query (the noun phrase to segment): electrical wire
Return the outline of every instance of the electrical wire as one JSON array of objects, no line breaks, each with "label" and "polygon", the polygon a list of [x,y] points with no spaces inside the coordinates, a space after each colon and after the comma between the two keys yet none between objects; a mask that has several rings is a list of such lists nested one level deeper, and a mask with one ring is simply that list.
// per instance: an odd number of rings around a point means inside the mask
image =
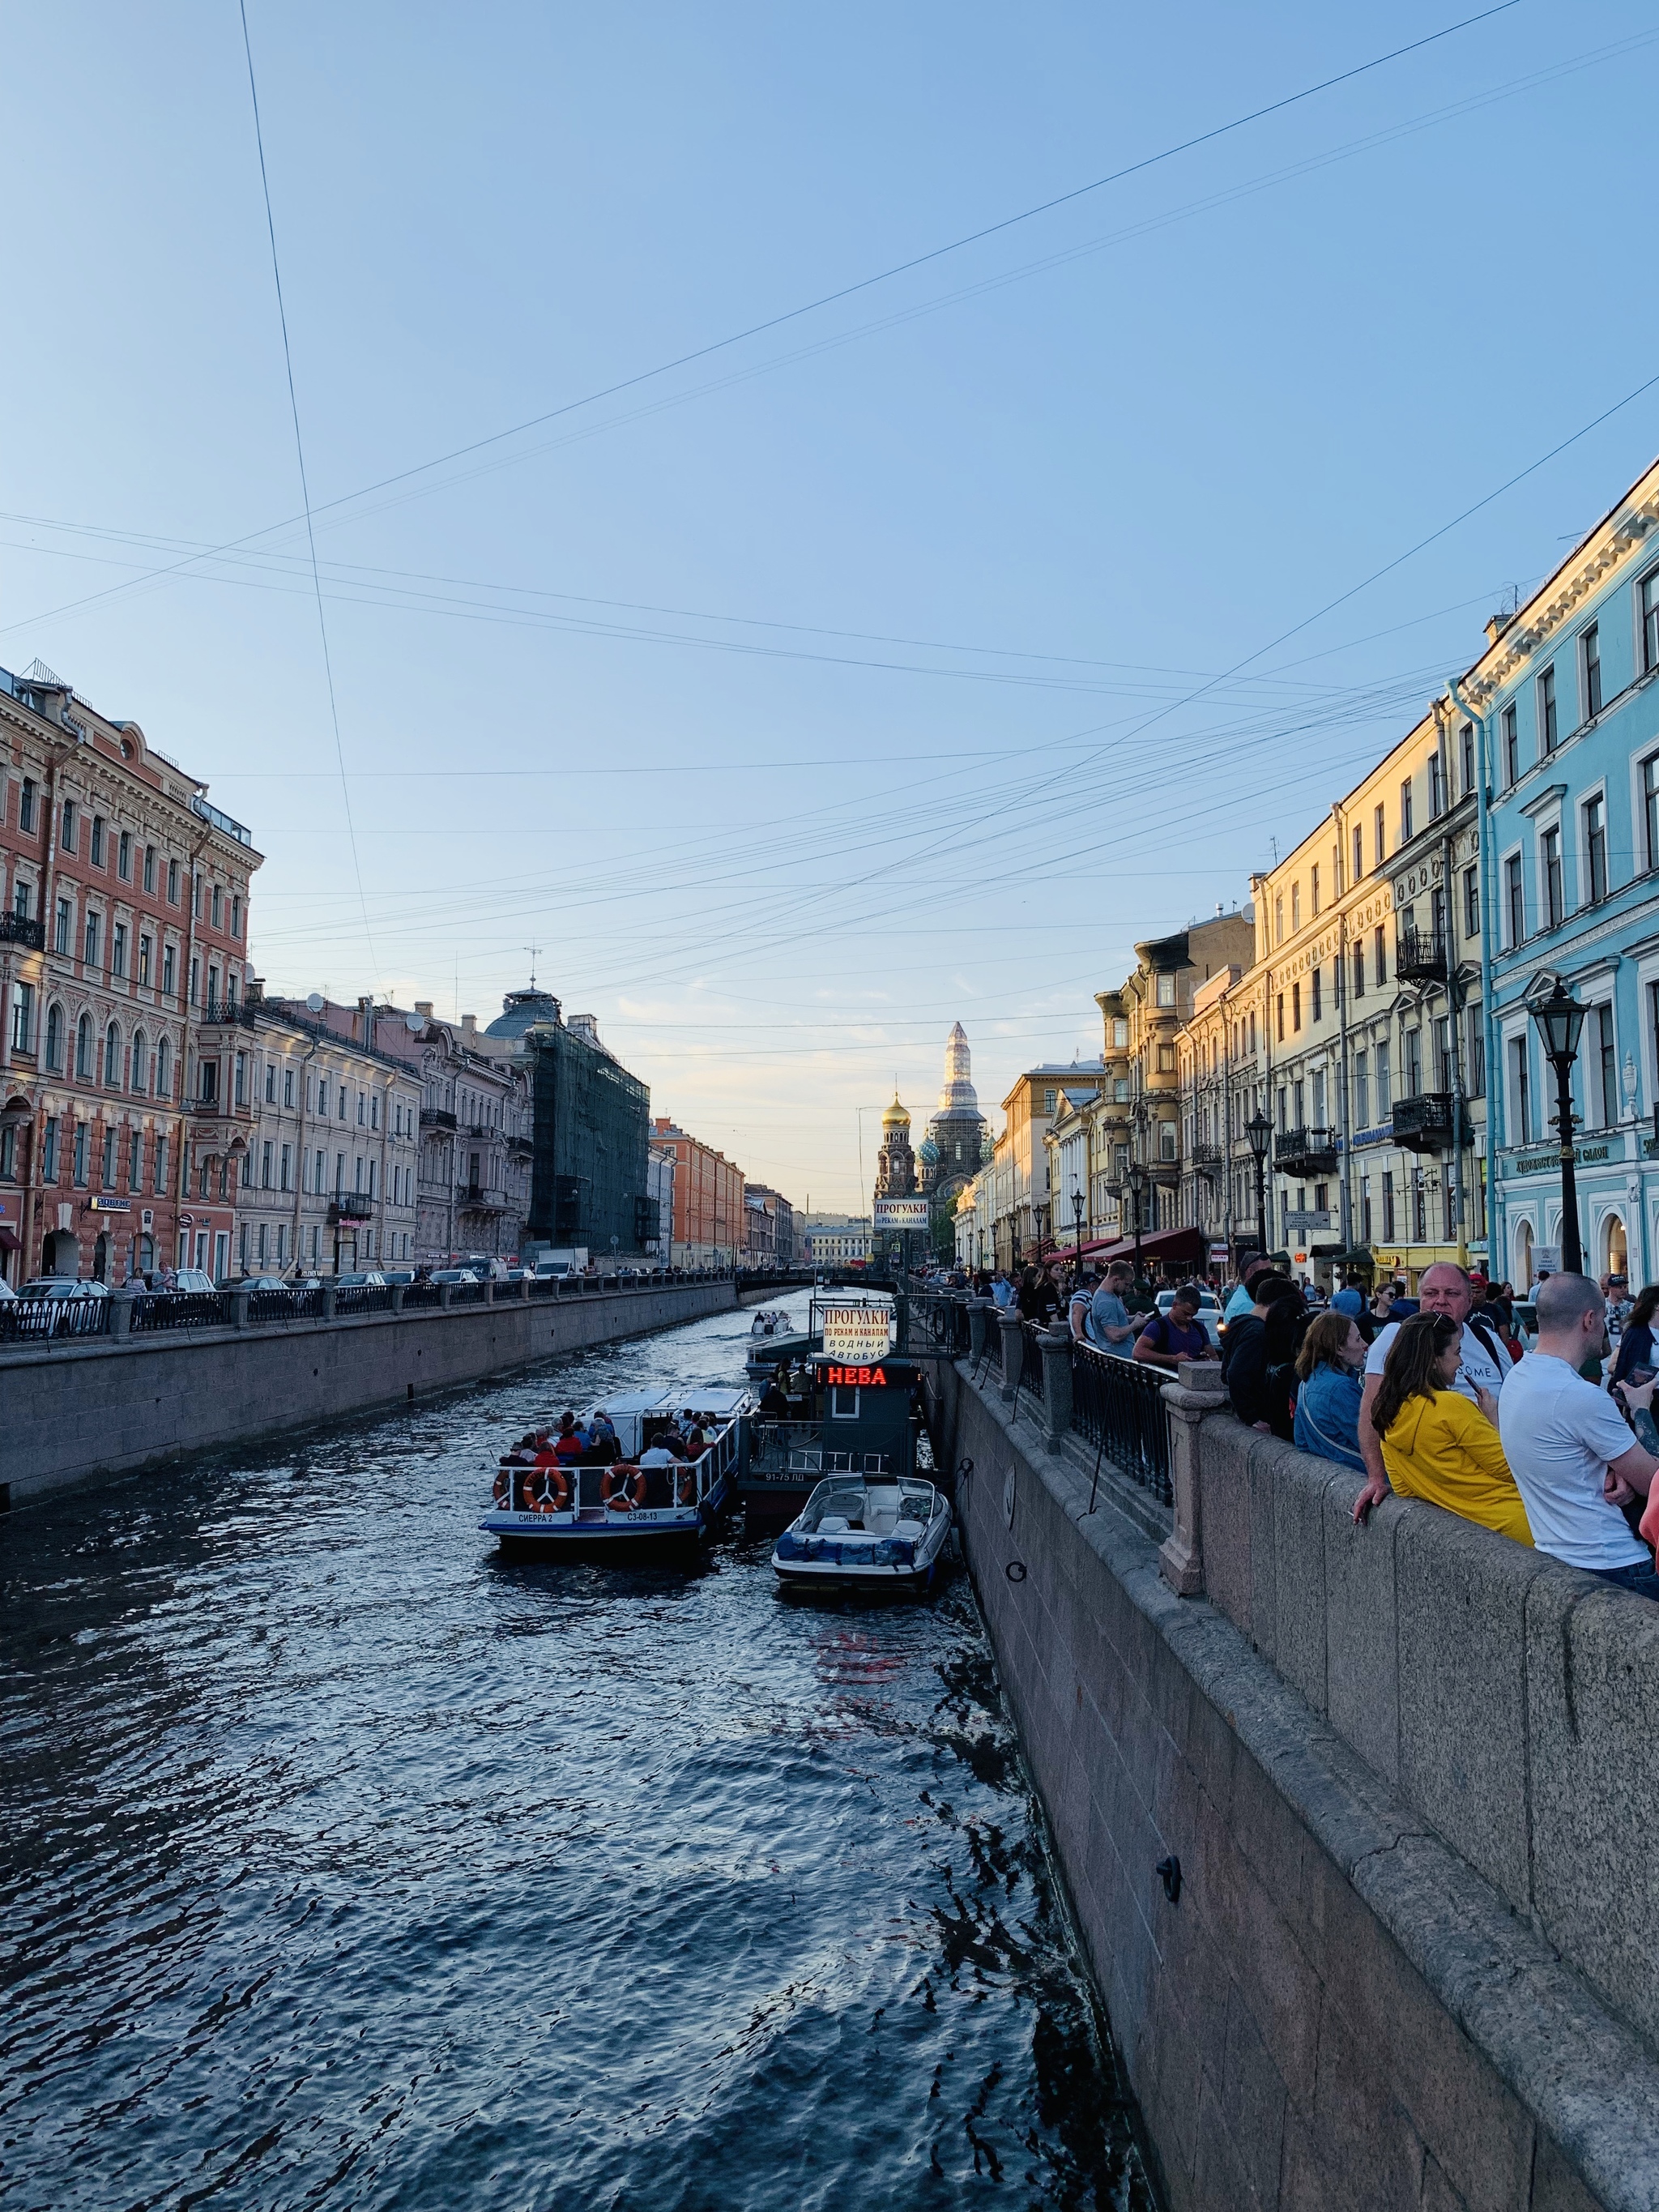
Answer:
[{"label": "electrical wire", "polygon": [[239,0],[261,179],[306,523],[316,605],[344,816],[372,973],[379,969],[359,858],[341,732],[319,570],[318,565],[311,506],[264,152],[255,74],[245,0]]}]

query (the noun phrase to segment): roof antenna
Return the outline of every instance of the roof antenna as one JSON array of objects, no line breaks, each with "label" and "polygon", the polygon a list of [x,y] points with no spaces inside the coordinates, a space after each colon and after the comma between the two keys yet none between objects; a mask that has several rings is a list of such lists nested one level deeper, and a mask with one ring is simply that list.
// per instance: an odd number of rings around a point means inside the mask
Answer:
[{"label": "roof antenna", "polygon": [[534,964],[536,957],[544,947],[532,944],[524,948],[530,956],[530,988],[533,991],[536,986],[535,969]]}]

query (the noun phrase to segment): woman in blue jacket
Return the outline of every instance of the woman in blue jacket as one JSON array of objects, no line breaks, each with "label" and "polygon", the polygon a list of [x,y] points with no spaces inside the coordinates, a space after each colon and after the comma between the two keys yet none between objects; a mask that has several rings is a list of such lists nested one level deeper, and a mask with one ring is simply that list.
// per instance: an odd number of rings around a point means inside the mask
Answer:
[{"label": "woman in blue jacket", "polygon": [[1298,1382],[1294,1423],[1294,1442],[1300,1449],[1360,1472],[1364,1469],[1358,1437],[1366,1346],[1357,1326],[1348,1313],[1332,1311],[1316,1319],[1307,1330],[1295,1363]]}]

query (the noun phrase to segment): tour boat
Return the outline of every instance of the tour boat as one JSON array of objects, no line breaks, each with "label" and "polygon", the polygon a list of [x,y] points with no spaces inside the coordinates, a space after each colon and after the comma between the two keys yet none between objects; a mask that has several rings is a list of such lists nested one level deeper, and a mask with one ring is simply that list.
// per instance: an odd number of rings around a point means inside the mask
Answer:
[{"label": "tour boat", "polygon": [[814,1489],[804,1510],[779,1537],[773,1555],[774,1569],[785,1586],[924,1591],[931,1586],[951,1524],[951,1506],[930,1480],[838,1473],[825,1477]]},{"label": "tour boat", "polygon": [[794,1374],[786,1407],[766,1404],[746,1421],[737,1487],[749,1534],[775,1534],[796,1519],[824,1476],[848,1475],[893,1481],[914,1477],[927,1444],[921,1415],[922,1376],[916,1362],[890,1353],[858,1363],[827,1358],[819,1351]]},{"label": "tour boat", "polygon": [[[490,1502],[479,1527],[507,1548],[549,1555],[579,1545],[615,1554],[647,1547],[699,1541],[707,1538],[732,1504],[744,1418],[754,1404],[749,1390],[685,1383],[609,1397],[603,1407],[616,1430],[621,1456],[610,1463],[560,1464],[551,1448],[557,1424],[539,1430],[501,1459]],[[641,1457],[677,1416],[687,1411],[702,1422],[706,1441],[701,1456],[663,1465],[641,1465]]]}]

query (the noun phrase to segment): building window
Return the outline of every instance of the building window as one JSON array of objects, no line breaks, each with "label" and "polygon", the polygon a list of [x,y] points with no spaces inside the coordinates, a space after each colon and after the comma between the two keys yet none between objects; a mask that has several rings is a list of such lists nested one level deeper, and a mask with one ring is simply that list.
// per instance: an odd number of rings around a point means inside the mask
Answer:
[{"label": "building window", "polygon": [[1467,1074],[1465,1087],[1467,1096],[1476,1098],[1485,1095],[1485,1045],[1483,1010],[1478,1004],[1465,1008],[1466,1030],[1465,1058]]},{"label": "building window", "polygon": [[118,848],[118,874],[122,880],[131,881],[131,841],[130,833],[124,830],[119,835]]},{"label": "building window", "polygon": [[64,1041],[64,1012],[61,1004],[54,1002],[49,1007],[46,1018],[45,1060],[47,1070],[55,1072],[61,1071],[63,1065]]},{"label": "building window", "polygon": [[1594,1042],[1594,1056],[1598,1079],[1600,1114],[1600,1125],[1605,1128],[1616,1126],[1619,1115],[1613,1008],[1607,1002],[1594,1008],[1590,1024]]},{"label": "building window", "polygon": [[72,907],[70,898],[60,896],[56,902],[54,950],[57,954],[66,957],[71,953],[72,936]]},{"label": "building window", "polygon": [[211,925],[216,930],[222,927],[222,888],[216,884],[211,890]]},{"label": "building window", "polygon": [[1284,915],[1284,902],[1282,896],[1276,896],[1274,902],[1274,946],[1282,945],[1285,935]]},{"label": "building window", "polygon": [[1408,1098],[1419,1097],[1423,1091],[1421,1054],[1421,1030],[1414,1027],[1405,1033],[1406,1062],[1406,1095]]},{"label": "building window", "polygon": [[36,793],[37,788],[33,779],[25,776],[21,781],[19,807],[19,829],[25,833],[33,833],[35,827]]},{"label": "building window", "polygon": [[1639,598],[1642,627],[1644,673],[1659,668],[1659,568],[1656,568],[1643,578],[1639,588]]},{"label": "building window", "polygon": [[1299,1031],[1302,1025],[1301,986],[1299,981],[1295,981],[1291,988],[1291,1013],[1293,1031]]},{"label": "building window", "polygon": [[189,978],[189,1000],[191,1005],[198,1003],[198,999],[200,975],[200,960],[193,957],[190,962]]},{"label": "building window", "polygon": [[1518,709],[1513,702],[1503,708],[1501,719],[1502,743],[1506,782],[1512,786],[1519,780],[1520,773],[1518,733]]},{"label": "building window", "polygon": [[1429,760],[1430,796],[1430,820],[1437,820],[1444,810],[1444,772],[1437,749]]},{"label": "building window", "polygon": [[26,921],[30,918],[31,897],[31,885],[21,879],[16,879],[14,884],[13,912],[17,919]]},{"label": "building window", "polygon": [[1381,804],[1374,809],[1374,866],[1380,869],[1386,860],[1386,837],[1385,809]]},{"label": "building window", "polygon": [[1291,916],[1292,935],[1299,930],[1302,924],[1300,881],[1292,884],[1291,896]]},{"label": "building window", "polygon": [[94,815],[91,823],[90,861],[94,866],[103,866],[105,859],[105,823],[102,817]]},{"label": "building window", "polygon": [[1401,793],[1401,842],[1402,846],[1409,842],[1413,836],[1413,785],[1412,780],[1408,778],[1402,783]]},{"label": "building window", "polygon": [[33,985],[21,981],[14,981],[12,994],[12,1050],[28,1054],[33,1047],[33,1011],[34,991]]},{"label": "building window", "polygon": [[1597,903],[1607,896],[1608,888],[1605,809],[1603,799],[1599,795],[1588,801],[1583,810],[1587,870],[1588,902]]},{"label": "building window", "polygon": [[[1157,1048],[1157,1067],[1159,1073],[1170,1073],[1175,1072],[1176,1061],[1175,1046],[1169,1043],[1160,1043]],[[1051,1108],[1045,1110],[1052,1111]]]},{"label": "building window", "polygon": [[138,1192],[142,1187],[142,1133],[135,1128],[130,1132],[128,1149],[128,1188],[130,1192]]},{"label": "building window", "polygon": [[1518,947],[1525,939],[1522,868],[1520,854],[1510,854],[1504,862],[1505,908],[1510,948]]},{"label": "building window", "polygon": [[88,1178],[88,1125],[83,1121],[76,1123],[73,1144],[73,1182],[76,1187],[86,1187]]},{"label": "building window", "polygon": [[1580,651],[1584,718],[1589,720],[1600,714],[1603,702],[1601,669],[1599,644],[1599,625],[1592,623],[1583,631],[1580,643]]},{"label": "building window", "polygon": [[112,930],[111,969],[112,975],[117,978],[125,978],[127,964],[127,928],[125,924],[116,923]]},{"label": "building window", "polygon": [[1460,735],[1462,772],[1462,793],[1467,797],[1475,793],[1477,778],[1477,756],[1474,726],[1471,721],[1462,725]]},{"label": "building window", "polygon": [[163,948],[161,990],[164,995],[172,996],[176,994],[176,957],[174,946],[168,943]]},{"label": "building window", "polygon": [[240,1106],[247,1103],[248,1090],[247,1082],[247,1054],[239,1050],[234,1055],[233,1093],[234,1103]]},{"label": "building window", "polygon": [[106,1193],[114,1189],[116,1176],[116,1155],[117,1133],[113,1124],[106,1124],[104,1130],[100,1168],[100,1187]]},{"label": "building window", "polygon": [[45,1182],[49,1185],[57,1183],[59,1176],[58,1149],[59,1122],[57,1116],[48,1116],[45,1124],[43,1147],[43,1174]]},{"label": "building window", "polygon": [[1369,1061],[1367,1054],[1361,1050],[1356,1054],[1352,1064],[1352,1089],[1353,1126],[1357,1131],[1369,1126]]},{"label": "building window", "polygon": [[138,970],[137,980],[141,987],[148,987],[151,981],[153,941],[149,934],[142,933],[139,939],[138,952]]},{"label": "building window", "polygon": [[121,1048],[118,1028],[113,1021],[106,1028],[104,1049],[103,1082],[107,1088],[119,1088],[121,1073]]},{"label": "building window", "polygon": [[91,1028],[89,1016],[83,1012],[77,1022],[75,1066],[74,1073],[77,1079],[86,1081],[91,1080]]},{"label": "building window", "polygon": [[61,842],[64,851],[74,854],[76,848],[76,803],[71,799],[66,799],[63,802],[61,819]]},{"label": "building window", "polygon": [[270,1189],[272,1186],[272,1176],[274,1146],[272,1140],[264,1140],[262,1146],[260,1180],[261,1188]]},{"label": "building window", "polygon": [[1393,1242],[1395,1236],[1395,1179],[1392,1172],[1383,1172],[1382,1178],[1382,1232],[1385,1242]]},{"label": "building window", "polygon": [[1528,1058],[1526,1040],[1523,1036],[1510,1042],[1511,1067],[1510,1100],[1511,1119],[1511,1143],[1523,1145],[1530,1141],[1533,1134],[1531,1110]]},{"label": "building window", "polygon": [[148,894],[155,891],[156,853],[154,846],[147,846],[144,851],[143,873],[143,888]]},{"label": "building window", "polygon": [[1472,939],[1478,939],[1480,933],[1479,871],[1477,866],[1471,866],[1465,871],[1463,879],[1464,902],[1464,927],[1466,936]]},{"label": "building window", "polygon": [[1553,825],[1543,831],[1541,838],[1541,854],[1546,927],[1553,929],[1559,925],[1564,914],[1562,868],[1559,828]]},{"label": "building window", "polygon": [[264,1097],[267,1103],[276,1103],[276,1069],[274,1061],[267,1061],[264,1071]]},{"label": "building window", "polygon": [[164,1192],[167,1180],[167,1138],[164,1135],[158,1135],[155,1140],[151,1188],[158,1194]]},{"label": "building window", "polygon": [[86,965],[90,968],[97,966],[99,948],[99,916],[89,914],[85,922],[83,958]]},{"label": "building window", "polygon": [[142,1094],[146,1089],[148,1069],[148,1050],[145,1033],[139,1030],[135,1031],[132,1042],[130,1087],[134,1092]]},{"label": "building window", "polygon": [[1315,864],[1311,868],[1310,878],[1310,913],[1313,917],[1317,917],[1321,910],[1321,890],[1320,871],[1318,865]]},{"label": "building window", "polygon": [[163,1035],[157,1046],[155,1091],[158,1097],[170,1099],[173,1095],[173,1085],[171,1062],[172,1055],[169,1040]]},{"label": "building window", "polygon": [[292,1067],[286,1067],[283,1075],[283,1104],[286,1109],[292,1109],[295,1103],[295,1072]]},{"label": "building window", "polygon": [[1380,926],[1375,929],[1373,941],[1375,982],[1379,988],[1385,987],[1388,980],[1386,939],[1383,927]]},{"label": "building window", "polygon": [[1311,970],[1311,1020],[1316,1024],[1322,1018],[1322,969],[1316,966]]},{"label": "building window", "polygon": [[1544,670],[1538,678],[1538,718],[1543,752],[1547,754],[1555,750],[1559,741],[1559,728],[1555,672],[1552,665]]},{"label": "building window", "polygon": [[1177,1004],[1176,977],[1173,973],[1160,973],[1156,979],[1156,1003],[1160,1009],[1174,1009]]},{"label": "building window", "polygon": [[1376,1117],[1379,1123],[1390,1114],[1392,1101],[1391,1079],[1391,1052],[1389,1042],[1385,1039],[1377,1041],[1375,1048],[1376,1100]]},{"label": "building window", "polygon": [[1413,1224],[1413,1240],[1420,1243],[1426,1241],[1426,1209],[1422,1170],[1419,1169],[1413,1172],[1411,1186]]},{"label": "building window", "polygon": [[280,1161],[280,1188],[286,1192],[291,1188],[292,1169],[292,1147],[285,1143],[281,1148]]},{"label": "building window", "polygon": [[1352,955],[1352,995],[1356,1000],[1363,998],[1365,989],[1365,969],[1364,942],[1355,945]]},{"label": "building window", "polygon": [[179,864],[176,859],[169,859],[167,871],[167,895],[168,902],[175,905],[179,903]]},{"label": "building window", "polygon": [[231,902],[231,918],[230,933],[234,937],[240,938],[241,932],[241,902],[239,896],[233,896]]}]

